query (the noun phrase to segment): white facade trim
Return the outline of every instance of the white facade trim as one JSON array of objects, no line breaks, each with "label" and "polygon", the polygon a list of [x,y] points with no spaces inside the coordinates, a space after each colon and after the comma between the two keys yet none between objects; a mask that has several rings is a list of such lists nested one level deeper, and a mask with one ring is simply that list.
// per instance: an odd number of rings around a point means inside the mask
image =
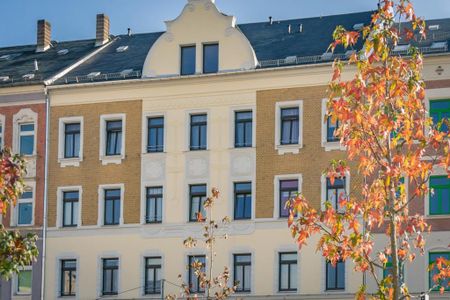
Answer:
[{"label": "white facade trim", "polygon": [[327,104],[328,100],[329,99],[326,98],[322,99],[322,109],[321,130],[321,139],[322,147],[325,148],[325,151],[341,150],[344,151],[347,149],[342,145],[340,143],[340,141],[332,142],[328,142],[327,139],[327,121],[325,117],[327,114]]},{"label": "white facade trim", "polygon": [[298,193],[301,194],[302,192],[302,185],[303,179],[302,174],[286,174],[282,175],[276,175],[274,178],[274,210],[273,219],[282,219],[284,220],[286,218],[281,218],[279,217],[280,213],[279,205],[280,201],[280,181],[285,180],[298,180]]},{"label": "white facade trim", "polygon": [[1,114],[0,115],[0,125],[2,129],[1,128],[0,137],[0,148],[3,148],[5,145],[5,140],[4,142],[5,134],[5,130],[6,124],[5,119],[5,115]]},{"label": "white facade trim", "polygon": [[79,193],[78,204],[78,215],[77,226],[79,229],[82,225],[82,198],[83,190],[82,186],[67,186],[63,187],[58,187],[57,190],[57,227],[60,228],[64,228],[63,221],[63,211],[64,207],[63,204],[64,192],[69,192],[76,191]]},{"label": "white facade trim", "polygon": [[121,196],[120,203],[120,216],[119,223],[118,227],[124,225],[124,220],[123,216],[124,208],[124,203],[125,185],[121,183],[122,184],[111,184],[99,185],[98,190],[98,215],[97,226],[102,227],[104,226],[109,227],[106,225],[104,225],[104,214],[105,190],[112,189],[120,189]]},{"label": "white facade trim", "polygon": [[14,153],[20,153],[20,125],[29,124],[34,124],[34,129],[33,133],[34,137],[33,154],[31,155],[26,155],[29,156],[35,157],[37,153],[36,144],[37,146],[37,136],[38,128],[37,124],[38,118],[38,114],[29,108],[22,109],[13,116],[13,138],[12,149]]},{"label": "white facade trim", "polygon": [[[126,114],[122,113],[120,114],[109,114],[100,116],[100,141],[99,154],[99,158],[102,162],[103,165],[112,164],[121,164],[122,160],[125,159],[125,155],[126,151],[125,147],[126,143],[125,144],[126,138]],[[106,153],[106,144],[107,140],[106,131],[106,125],[107,121],[113,121],[117,120],[122,120],[122,130],[121,151],[121,155],[107,156]]]},{"label": "white facade trim", "polygon": [[[59,123],[58,154],[58,162],[60,163],[61,167],[65,167],[70,166],[78,167],[83,160],[84,133],[84,116],[77,116],[75,117],[65,117],[59,119]],[[72,158],[65,158],[65,126],[67,124],[72,124],[74,123],[80,123],[80,145],[79,150],[78,157]]]},{"label": "white facade trim", "polygon": [[[303,104],[303,100],[298,100],[296,101],[286,101],[276,102],[275,107],[275,150],[277,150],[279,155],[283,155],[288,153],[297,154],[303,147]],[[288,145],[281,145],[281,109],[285,108],[289,108],[292,107],[299,107],[299,131],[298,144]]]}]

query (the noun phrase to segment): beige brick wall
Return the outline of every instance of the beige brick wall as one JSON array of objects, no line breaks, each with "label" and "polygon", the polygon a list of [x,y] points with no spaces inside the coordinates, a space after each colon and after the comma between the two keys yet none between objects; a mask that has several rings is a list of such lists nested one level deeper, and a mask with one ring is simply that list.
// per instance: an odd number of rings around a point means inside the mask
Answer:
[{"label": "beige brick wall", "polygon": [[[125,187],[124,204],[124,222],[127,224],[140,222],[140,192],[141,164],[141,129],[142,101],[138,101],[132,101],[98,104],[92,104],[68,106],[57,106],[51,108],[50,138],[49,183],[48,214],[50,228],[56,224],[57,200],[57,188],[67,186],[82,186],[83,190],[82,199],[82,225],[96,225],[98,214],[98,186],[104,184],[114,184],[123,183]],[[100,115],[122,113],[126,114],[125,151],[125,158],[120,165],[103,165],[99,159],[100,135]],[[68,167],[62,168],[58,162],[58,137],[59,117],[84,116],[84,147],[83,160],[78,167]]]},{"label": "beige brick wall", "polygon": [[[346,159],[346,153],[342,151],[334,151],[326,152],[321,145],[322,99],[327,97],[326,92],[327,86],[310,87],[261,91],[257,93],[256,162],[256,218],[272,218],[274,209],[274,179],[275,175],[292,174],[302,174],[303,179],[302,192],[309,201],[319,209],[321,201],[321,175],[332,159]],[[279,155],[275,147],[275,117],[276,102],[303,100],[303,147],[298,154],[291,154]],[[360,186],[361,180],[357,175],[356,165],[351,163],[351,191]]]}]

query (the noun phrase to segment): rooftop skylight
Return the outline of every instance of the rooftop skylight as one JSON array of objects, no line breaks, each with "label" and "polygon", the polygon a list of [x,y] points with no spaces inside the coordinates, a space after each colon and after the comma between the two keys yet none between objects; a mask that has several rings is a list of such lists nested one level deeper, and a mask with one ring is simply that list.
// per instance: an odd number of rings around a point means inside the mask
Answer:
[{"label": "rooftop skylight", "polygon": [[439,30],[440,27],[439,24],[434,24],[436,25],[430,25],[429,24],[428,29],[431,31]]},{"label": "rooftop skylight", "polygon": [[62,49],[58,51],[57,54],[60,55],[65,55],[70,52],[69,51],[68,49],[67,49]]},{"label": "rooftop skylight", "polygon": [[122,71],[119,73],[123,76],[127,75],[133,72],[135,70],[131,69],[126,69]]},{"label": "rooftop skylight", "polygon": [[431,46],[429,47],[432,49],[437,49],[446,48],[448,44],[448,43],[444,41],[442,42],[433,42]]},{"label": "rooftop skylight", "polygon": [[92,72],[88,74],[87,77],[92,78],[99,76],[101,73],[102,72]]},{"label": "rooftop skylight", "polygon": [[364,23],[358,23],[353,26],[353,30],[360,30],[364,27]]},{"label": "rooftop skylight", "polygon": [[22,76],[25,80],[30,80],[35,78],[35,74],[31,73],[27,74],[26,74]]},{"label": "rooftop skylight", "polygon": [[401,52],[408,51],[410,48],[410,44],[406,44],[402,45],[398,45],[394,47],[393,52]]},{"label": "rooftop skylight", "polygon": [[12,60],[21,55],[23,53],[13,53],[11,54],[7,54],[0,56],[0,60]]},{"label": "rooftop skylight", "polygon": [[127,51],[129,47],[128,45],[123,45],[125,46],[118,46],[120,47],[116,48],[116,52],[123,52]]},{"label": "rooftop skylight", "polygon": [[11,78],[8,76],[0,76],[0,82],[5,82],[9,80]]}]

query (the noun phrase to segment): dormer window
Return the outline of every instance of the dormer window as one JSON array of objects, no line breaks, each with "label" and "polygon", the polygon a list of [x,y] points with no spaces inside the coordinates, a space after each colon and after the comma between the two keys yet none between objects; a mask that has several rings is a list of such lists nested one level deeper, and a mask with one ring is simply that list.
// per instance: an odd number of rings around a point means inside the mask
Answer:
[{"label": "dormer window", "polygon": [[218,69],[219,61],[219,46],[216,42],[216,44],[204,44],[203,47],[203,73],[207,74],[208,73],[217,73],[219,68]]},{"label": "dormer window", "polygon": [[190,46],[182,46],[181,49],[181,73],[180,73],[182,76],[187,75],[194,75],[196,71],[196,47],[197,46],[194,45]]}]

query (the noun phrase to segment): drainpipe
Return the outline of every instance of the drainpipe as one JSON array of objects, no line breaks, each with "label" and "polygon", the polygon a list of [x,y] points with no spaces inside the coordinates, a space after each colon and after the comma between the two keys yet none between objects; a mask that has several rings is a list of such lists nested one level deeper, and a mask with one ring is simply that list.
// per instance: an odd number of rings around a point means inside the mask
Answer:
[{"label": "drainpipe", "polygon": [[45,151],[44,188],[44,214],[43,218],[42,245],[42,264],[41,287],[41,295],[40,299],[45,300],[45,278],[46,256],[46,250],[47,228],[48,204],[48,172],[49,150],[49,144],[50,122],[50,100],[48,94],[47,86],[44,86],[44,90],[46,107],[46,121]]}]

